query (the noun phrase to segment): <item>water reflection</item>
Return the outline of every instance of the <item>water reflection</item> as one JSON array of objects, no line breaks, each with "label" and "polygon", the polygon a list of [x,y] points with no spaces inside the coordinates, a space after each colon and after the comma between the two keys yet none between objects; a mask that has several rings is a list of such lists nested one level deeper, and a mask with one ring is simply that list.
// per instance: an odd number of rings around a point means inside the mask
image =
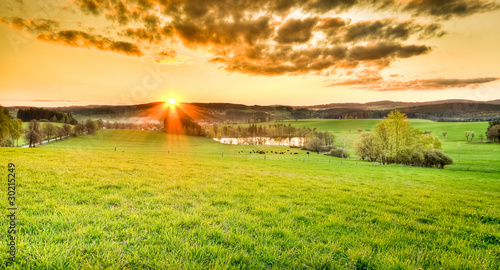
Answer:
[{"label": "water reflection", "polygon": [[246,138],[212,138],[216,141],[220,142],[224,144],[243,145],[260,145],[281,146],[289,146],[302,147],[305,142],[305,137],[278,138],[264,137],[248,137]]}]

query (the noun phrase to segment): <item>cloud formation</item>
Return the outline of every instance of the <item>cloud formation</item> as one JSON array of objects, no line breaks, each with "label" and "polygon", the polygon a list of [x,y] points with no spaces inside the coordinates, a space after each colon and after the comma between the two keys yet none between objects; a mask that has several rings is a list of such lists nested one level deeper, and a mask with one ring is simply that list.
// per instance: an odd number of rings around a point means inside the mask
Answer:
[{"label": "cloud formation", "polygon": [[45,19],[34,18],[30,19],[25,19],[18,17],[10,17],[6,18],[0,18],[0,22],[4,22],[5,23],[14,29],[27,31],[31,33],[46,32],[51,31],[58,27],[59,23],[55,20]]},{"label": "cloud formation", "polygon": [[[230,72],[235,72],[266,76],[308,74],[333,75],[370,73],[371,82],[383,83],[378,71],[390,66],[395,60],[420,56],[432,52],[431,47],[425,44],[425,40],[442,37],[446,33],[440,22],[456,17],[463,17],[498,9],[499,5],[493,0],[373,0],[367,1],[345,0],[182,0],[71,0],[71,4],[90,17],[99,16],[107,19],[115,32],[105,35],[81,29],[64,29],[54,20],[11,18],[4,21],[14,28],[27,30],[38,35],[38,39],[70,46],[93,48],[105,51],[112,51],[134,56],[151,56],[156,63],[176,62],[179,57],[170,45],[176,43],[192,49],[202,48],[212,52],[211,62]],[[345,12],[354,9],[370,10],[374,12],[385,11],[396,15],[402,13],[409,15],[409,19],[401,20],[396,17],[387,18],[383,17],[362,21],[346,18]],[[438,82],[419,81],[420,85],[438,87]],[[447,83],[461,88],[461,84]]]},{"label": "cloud formation", "polygon": [[48,34],[46,33],[42,33],[37,36],[37,39],[44,41],[58,43],[69,46],[78,47],[90,48],[94,48],[105,51],[113,51],[129,55],[136,56],[142,56],[142,53],[138,47],[134,44],[129,42],[119,41],[114,41],[99,35],[95,35],[87,33],[82,31],[70,30],[66,30]]},{"label": "cloud formation", "polygon": [[441,90],[453,88],[474,88],[481,84],[489,83],[500,79],[495,77],[476,78],[464,79],[454,79],[442,78],[426,79],[402,81],[386,81],[379,77],[363,77],[365,78],[360,78],[342,81],[330,84],[329,86],[353,86],[367,90],[380,91],[391,91],[414,90]]}]

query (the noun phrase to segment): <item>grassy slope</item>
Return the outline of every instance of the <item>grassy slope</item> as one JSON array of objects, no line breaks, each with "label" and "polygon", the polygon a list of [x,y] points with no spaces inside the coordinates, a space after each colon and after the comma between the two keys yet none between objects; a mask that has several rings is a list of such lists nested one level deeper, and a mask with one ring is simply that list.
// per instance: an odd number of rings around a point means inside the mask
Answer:
[{"label": "grassy slope", "polygon": [[[6,174],[5,164],[12,159],[18,166],[18,204],[19,248],[17,268],[54,268],[65,269],[96,268],[244,268],[344,268],[359,269],[363,267],[413,269],[420,267],[428,269],[500,268],[500,206],[500,173],[497,168],[499,145],[467,145],[469,160],[447,170],[442,170],[396,166],[373,166],[368,163],[348,161],[341,165],[339,159],[313,154],[309,159],[303,150],[297,155],[254,155],[246,153],[253,149],[287,150],[287,147],[239,146],[220,145],[209,139],[166,135],[147,131],[106,130],[92,136],[80,137],[37,149],[1,149],[2,175]],[[478,170],[463,171],[462,164],[472,165],[481,160],[481,169],[489,169],[491,173]],[[7,228],[6,219],[0,221],[1,228]],[[5,261],[6,253],[1,253],[0,257]],[[1,244],[5,246],[5,234]]]},{"label": "grassy slope", "polygon": [[[467,144],[464,134],[465,131],[475,131],[476,136],[473,141],[478,143],[480,133],[484,134],[488,126],[488,122],[456,122],[452,123],[444,122],[435,122],[427,120],[411,119],[412,126],[423,131],[428,130],[439,136],[443,143],[443,151],[454,159],[455,164],[447,167],[452,170],[462,170],[495,171],[500,171],[500,168],[494,164],[500,163],[500,150],[498,146],[483,144]],[[364,130],[368,129],[373,130],[374,126],[381,120],[375,119],[341,120],[308,119],[310,120],[287,121],[276,123],[264,123],[261,125],[280,124],[290,125],[298,127],[306,127],[332,131],[336,137],[335,146],[342,147],[345,139],[347,151],[354,157],[353,143],[359,136],[357,128]],[[460,162],[458,162],[458,143],[460,143]],[[446,131],[449,134],[444,138],[441,134]]]}]

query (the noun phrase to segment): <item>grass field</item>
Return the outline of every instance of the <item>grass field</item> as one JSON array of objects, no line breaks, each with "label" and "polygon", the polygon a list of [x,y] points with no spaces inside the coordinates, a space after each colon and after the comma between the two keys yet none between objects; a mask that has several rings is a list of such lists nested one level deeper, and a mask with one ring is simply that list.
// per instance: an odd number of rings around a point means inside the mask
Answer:
[{"label": "grass field", "polygon": [[[263,268],[280,269],[441,269],[500,269],[500,144],[466,144],[463,131],[474,130],[477,134],[486,128],[487,123],[435,123],[427,121],[412,121],[418,128],[435,132],[445,129],[449,133],[443,144],[445,152],[457,160],[457,142],[462,141],[461,160],[443,170],[392,165],[380,166],[352,159],[348,161],[316,154],[308,155],[303,151],[298,155],[265,155],[248,154],[253,149],[288,151],[288,147],[243,146],[223,145],[207,138],[176,136],[147,131],[113,130],[99,131],[96,135],[79,137],[34,149],[1,148],[2,177],[6,178],[8,161],[17,164],[18,236],[18,253],[14,269],[259,269]],[[337,142],[342,135],[351,142],[357,135],[356,128],[372,128],[376,120],[333,120],[327,121],[300,121],[293,125],[309,125],[335,131]],[[6,266],[7,252],[1,252],[2,268]],[[0,223],[0,228],[8,228],[5,217]],[[6,234],[1,239],[1,246],[6,248]],[[7,191],[6,184],[2,189],[4,195]]]}]

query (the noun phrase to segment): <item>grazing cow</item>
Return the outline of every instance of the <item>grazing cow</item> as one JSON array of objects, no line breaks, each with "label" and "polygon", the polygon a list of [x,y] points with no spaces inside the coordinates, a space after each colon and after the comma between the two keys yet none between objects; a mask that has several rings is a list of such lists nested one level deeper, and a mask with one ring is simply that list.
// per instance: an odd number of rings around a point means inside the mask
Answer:
[{"label": "grazing cow", "polygon": [[295,152],[294,155],[298,155],[298,152]]}]

